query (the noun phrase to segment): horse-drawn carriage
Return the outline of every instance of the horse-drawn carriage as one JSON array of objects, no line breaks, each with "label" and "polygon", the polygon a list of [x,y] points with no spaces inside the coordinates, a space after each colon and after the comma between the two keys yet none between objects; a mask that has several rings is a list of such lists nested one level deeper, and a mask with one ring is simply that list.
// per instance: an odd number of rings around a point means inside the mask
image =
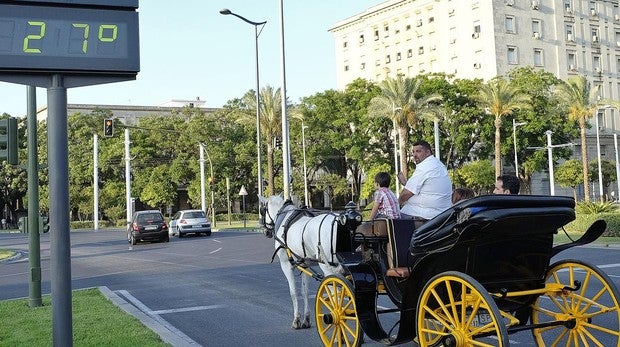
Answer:
[{"label": "horse-drawn carriage", "polygon": [[[567,244],[553,246],[553,239],[558,230],[575,218],[574,199],[563,197],[502,195],[477,197],[457,204],[415,230],[412,220],[379,220],[373,229],[378,232],[358,232],[361,216],[353,208],[334,216],[330,228],[322,216],[323,231],[318,227],[319,240],[293,241],[300,251],[289,247],[294,229],[303,229],[303,233],[312,234],[314,217],[300,209],[265,202],[264,223],[275,232],[277,251],[283,264],[298,268],[320,280],[315,303],[315,321],[319,335],[324,345],[359,346],[364,335],[387,344],[398,344],[412,341],[422,346],[510,346],[509,334],[529,330],[539,346],[620,346],[620,294],[608,276],[595,266],[579,260],[561,260],[551,265],[551,258],[567,248],[592,242],[602,234],[606,226],[604,221],[596,221],[580,239]],[[390,313],[399,316],[386,333],[381,318]],[[324,277],[309,269],[308,261],[317,261],[323,270]],[[384,308],[377,304],[379,296],[388,296],[394,307]]]}]

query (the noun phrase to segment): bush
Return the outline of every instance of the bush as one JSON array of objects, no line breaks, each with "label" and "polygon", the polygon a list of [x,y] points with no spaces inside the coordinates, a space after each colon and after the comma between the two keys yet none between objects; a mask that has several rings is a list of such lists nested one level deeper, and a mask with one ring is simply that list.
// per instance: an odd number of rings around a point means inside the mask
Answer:
[{"label": "bush", "polygon": [[617,205],[612,202],[587,202],[578,202],[576,205],[576,212],[580,214],[596,214],[609,212],[613,212],[617,210]]},{"label": "bush", "polygon": [[[231,213],[231,220],[234,221],[243,221],[244,219],[244,214],[242,213]],[[259,217],[257,213],[246,213],[245,216],[246,220],[251,221],[249,220],[254,220],[254,221],[259,219]],[[220,222],[228,221],[228,214],[216,214],[216,221]]]},{"label": "bush", "polygon": [[620,214],[611,212],[604,212],[606,213],[590,214],[578,213],[576,220],[568,224],[564,228],[569,232],[577,232],[582,233],[586,231],[589,226],[597,220],[602,219],[607,223],[607,227],[605,231],[601,236],[608,237],[620,237]]}]

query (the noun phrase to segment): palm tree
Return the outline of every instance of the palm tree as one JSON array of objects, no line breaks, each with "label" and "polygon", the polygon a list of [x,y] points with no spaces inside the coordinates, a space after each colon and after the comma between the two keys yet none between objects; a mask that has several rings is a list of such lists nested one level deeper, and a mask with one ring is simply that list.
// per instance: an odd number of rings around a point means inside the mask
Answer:
[{"label": "palm tree", "polygon": [[494,146],[495,152],[495,177],[501,175],[501,139],[500,132],[502,121],[502,117],[508,115],[512,114],[514,110],[529,107],[530,97],[520,91],[515,87],[510,84],[510,82],[502,77],[497,77],[484,84],[476,98],[479,104],[495,117],[494,121],[495,131],[495,142]]},{"label": "palm tree", "polygon": [[568,117],[573,120],[578,121],[580,129],[582,165],[582,172],[584,180],[584,189],[585,201],[589,201],[588,166],[586,140],[586,127],[587,119],[593,116],[599,106],[600,102],[597,97],[599,86],[592,88],[584,76],[570,77],[567,81],[563,81],[556,87],[555,94],[559,100],[568,110]]},{"label": "palm tree", "polygon": [[422,80],[415,78],[406,77],[399,75],[395,78],[387,78],[380,83],[381,94],[371,100],[369,107],[369,115],[387,117],[391,118],[398,130],[399,138],[399,150],[401,171],[407,176],[407,166],[406,145],[408,132],[410,128],[414,128],[420,119],[427,119],[431,120],[436,118],[440,110],[439,106],[433,104],[442,100],[442,96],[436,93],[420,96],[418,94]]},{"label": "palm tree", "polygon": [[[260,121],[261,133],[267,140],[267,163],[268,169],[267,174],[268,196],[274,195],[274,139],[282,133],[281,124],[281,93],[280,88],[274,91],[273,87],[267,86],[262,88],[260,98],[261,103],[260,108]],[[256,99],[254,93],[249,93],[244,96],[243,100],[249,110],[256,110]]]}]

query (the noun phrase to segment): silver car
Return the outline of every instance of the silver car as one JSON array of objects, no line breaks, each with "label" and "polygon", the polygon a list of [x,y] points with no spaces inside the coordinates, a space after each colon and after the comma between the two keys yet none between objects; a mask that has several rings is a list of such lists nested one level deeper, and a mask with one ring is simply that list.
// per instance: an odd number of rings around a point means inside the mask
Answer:
[{"label": "silver car", "polygon": [[203,234],[207,236],[211,236],[211,223],[203,210],[181,210],[174,215],[170,221],[169,234],[174,236],[178,236],[179,238],[191,233],[198,235]]}]

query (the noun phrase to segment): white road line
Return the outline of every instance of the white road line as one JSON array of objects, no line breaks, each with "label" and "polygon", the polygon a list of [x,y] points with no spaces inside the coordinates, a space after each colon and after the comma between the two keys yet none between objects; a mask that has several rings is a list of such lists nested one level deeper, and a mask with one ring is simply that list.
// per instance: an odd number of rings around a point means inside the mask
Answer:
[{"label": "white road line", "polygon": [[208,306],[199,306],[183,308],[175,309],[162,310],[152,311],[151,310],[152,314],[159,314],[157,315],[172,313],[187,312],[203,310],[207,310],[220,308],[224,308],[226,306],[220,305],[210,305]]},{"label": "white road line", "polygon": [[223,248],[221,247],[213,251],[209,252],[209,254],[213,254],[221,250]]},{"label": "white road line", "polygon": [[143,312],[150,316],[158,322],[165,328],[173,333],[186,342],[187,342],[188,346],[201,346],[197,343],[188,336],[176,328],[161,317],[156,313],[158,311],[153,311],[136,298],[131,295],[128,291],[124,290],[119,290],[114,293],[120,294],[129,301],[136,307]]},{"label": "white road line", "polygon": [[211,240],[217,243],[221,243],[223,242],[216,239],[213,239]]}]

